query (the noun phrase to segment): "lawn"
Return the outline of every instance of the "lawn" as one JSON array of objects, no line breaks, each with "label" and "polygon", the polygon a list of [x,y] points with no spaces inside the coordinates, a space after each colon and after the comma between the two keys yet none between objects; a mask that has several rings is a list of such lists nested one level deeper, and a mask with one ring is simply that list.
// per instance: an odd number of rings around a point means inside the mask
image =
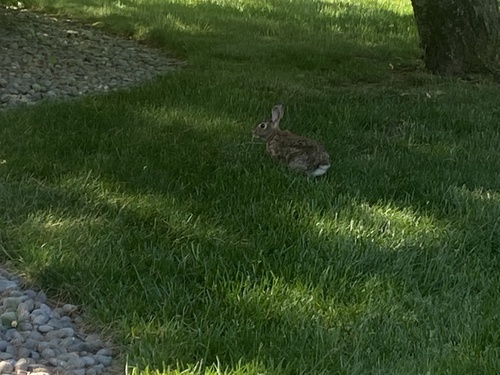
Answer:
[{"label": "lawn", "polygon": [[[0,113],[0,258],[54,297],[83,306],[87,320],[115,337],[135,374],[328,374],[500,374],[500,135],[499,86],[485,79],[467,80],[434,77],[421,69],[416,31],[409,0],[120,0],[30,0],[26,6],[94,21],[113,32],[144,40],[188,61],[183,69],[131,90]],[[268,115],[277,101],[286,105],[282,127],[322,141],[332,157],[332,167],[325,176],[314,180],[296,175],[269,160],[263,144],[251,141],[251,127]]]}]

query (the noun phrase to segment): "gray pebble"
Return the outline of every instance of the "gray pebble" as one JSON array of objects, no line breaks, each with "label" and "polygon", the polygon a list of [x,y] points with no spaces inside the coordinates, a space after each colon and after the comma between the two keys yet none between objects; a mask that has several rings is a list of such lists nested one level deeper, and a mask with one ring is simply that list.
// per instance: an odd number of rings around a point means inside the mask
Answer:
[{"label": "gray pebble", "polygon": [[29,289],[25,291],[24,290],[24,294],[29,297],[28,298],[34,302],[35,297],[36,299],[37,294],[36,292],[30,289]]},{"label": "gray pebble", "polygon": [[11,329],[8,329],[4,332],[3,337],[4,338],[8,341],[10,341],[14,338],[16,333],[17,333],[17,330],[13,328],[9,328]]},{"label": "gray pebble", "polygon": [[33,360],[37,361],[41,358],[40,354],[36,351],[31,351],[30,356]]},{"label": "gray pebble", "polygon": [[26,347],[20,347],[17,352],[17,356],[21,358],[29,358],[31,355],[32,350],[31,350]]},{"label": "gray pebble", "polygon": [[53,312],[58,314],[60,318],[61,317],[64,315],[62,308],[63,307],[57,307],[53,309]]},{"label": "gray pebble", "polygon": [[64,313],[67,315],[72,313],[76,311],[77,310],[77,306],[70,304],[64,304],[62,308]]},{"label": "gray pebble", "polygon": [[64,368],[66,366],[66,362],[58,358],[54,357],[48,360],[48,362],[51,366]]},{"label": "gray pebble", "polygon": [[14,336],[13,337],[10,341],[10,344],[16,347],[18,347],[20,346],[26,341],[24,337],[20,333],[16,331]]},{"label": "gray pebble", "polygon": [[28,349],[33,350],[31,349],[35,349],[37,346],[39,341],[29,338],[26,341],[24,346]]},{"label": "gray pebble", "polygon": [[63,327],[71,327],[72,325],[72,319],[68,316],[62,316],[60,319],[60,321]]},{"label": "gray pebble", "polygon": [[75,358],[68,361],[65,367],[68,369],[78,369],[83,368],[85,367],[85,363],[82,359],[78,357],[79,358]]},{"label": "gray pebble", "polygon": [[89,367],[95,365],[96,361],[93,357],[89,356],[82,356],[81,358],[83,361],[85,366]]},{"label": "gray pebble", "polygon": [[47,301],[47,297],[45,293],[41,291],[40,291],[37,296],[35,300],[35,302],[37,302],[41,304],[45,304]]},{"label": "gray pebble", "polygon": [[[3,279],[5,280],[0,280],[0,293],[5,291],[15,289],[17,286],[18,285],[14,282],[10,280],[7,280]],[[0,78],[0,87],[6,87],[7,85],[7,81],[4,79]]]},{"label": "gray pebble", "polygon": [[54,317],[55,318],[51,318],[47,323],[47,325],[51,326],[56,329],[59,329],[63,327],[63,325],[60,320],[60,318]]},{"label": "gray pebble", "polygon": [[8,297],[3,299],[3,307],[7,309],[10,307],[17,309],[17,306],[22,302],[27,301],[25,300],[29,297],[27,296],[21,296],[19,297]]},{"label": "gray pebble", "polygon": [[97,351],[96,355],[108,356],[112,356],[112,350],[108,348],[104,348]]},{"label": "gray pebble", "polygon": [[23,322],[18,325],[18,329],[22,331],[31,331],[33,329],[33,325],[31,323],[25,322]]},{"label": "gray pebble", "polygon": [[102,374],[104,372],[105,368],[104,364],[100,363],[98,364],[96,364],[93,368],[99,373],[97,374]]},{"label": "gray pebble", "polygon": [[61,315],[60,314],[57,310],[52,310],[50,317],[53,319],[57,319],[56,320],[60,319]]},{"label": "gray pebble", "polygon": [[55,338],[59,339],[63,339],[68,337],[72,337],[74,335],[74,331],[73,328],[63,328],[48,332],[46,334],[46,338],[47,340],[51,340]]},{"label": "gray pebble", "polygon": [[12,327],[17,326],[17,313],[13,312],[4,312],[4,313],[0,315],[0,320],[2,325],[6,327]]},{"label": "gray pebble", "polygon": [[39,341],[36,347],[38,352],[42,353],[45,349],[49,349],[50,348],[50,344],[46,341]]},{"label": "gray pebble", "polygon": [[76,341],[68,346],[67,345],[67,350],[73,352],[82,352],[87,351],[88,348],[85,343],[84,343],[80,341]]},{"label": "gray pebble", "polygon": [[38,331],[42,333],[46,333],[54,330],[54,327],[53,327],[45,324],[38,326]]},{"label": "gray pebble", "polygon": [[33,310],[34,308],[34,304],[33,300],[26,300],[28,301],[21,302],[17,307],[18,320],[20,321],[24,321],[29,320],[30,316],[30,314]]},{"label": "gray pebble", "polygon": [[0,352],[0,360],[3,361],[10,359],[11,359],[15,356],[11,353],[5,352]]},{"label": "gray pebble", "polygon": [[53,349],[47,348],[41,352],[41,356],[46,359],[49,360],[52,358],[54,358],[56,355],[55,351]]},{"label": "gray pebble", "polygon": [[104,365],[104,366],[108,366],[110,365],[112,361],[112,357],[103,355],[96,355],[95,360],[96,358],[96,361]]},{"label": "gray pebble", "polygon": [[78,353],[67,353],[59,356],[59,360],[60,359],[66,362],[79,358],[79,357]]},{"label": "gray pebble", "polygon": [[[39,310],[35,310],[32,314],[32,323],[35,324],[40,325],[44,325],[49,321],[49,317]],[[37,315],[35,315],[35,311],[39,311],[40,313]]]},{"label": "gray pebble", "polygon": [[60,341],[60,345],[63,347],[67,348],[72,345],[76,343],[78,339],[77,339],[74,337],[68,337],[66,338],[65,338]]},{"label": "gray pebble", "polygon": [[52,309],[47,305],[45,303],[41,303],[39,307],[37,308],[40,310],[46,315],[50,317],[51,317],[52,313]]},{"label": "gray pebble", "polygon": [[29,338],[30,338],[34,340],[41,341],[43,339],[43,335],[39,332],[35,330],[34,330],[30,332]]}]

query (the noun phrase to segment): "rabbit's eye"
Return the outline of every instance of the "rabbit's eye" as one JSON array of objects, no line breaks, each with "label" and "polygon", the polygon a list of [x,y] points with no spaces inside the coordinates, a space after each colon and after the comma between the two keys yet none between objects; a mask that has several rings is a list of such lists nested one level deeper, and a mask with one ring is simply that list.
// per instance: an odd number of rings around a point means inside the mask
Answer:
[{"label": "rabbit's eye", "polygon": [[258,126],[262,129],[265,129],[267,126],[267,124],[263,123],[262,123]]}]

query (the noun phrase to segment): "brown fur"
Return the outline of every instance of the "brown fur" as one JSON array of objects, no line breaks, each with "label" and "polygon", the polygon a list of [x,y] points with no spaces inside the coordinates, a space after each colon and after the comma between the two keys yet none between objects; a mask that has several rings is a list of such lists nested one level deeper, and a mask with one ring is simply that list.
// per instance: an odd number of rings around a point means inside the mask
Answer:
[{"label": "brown fur", "polygon": [[[330,164],[330,158],[323,145],[315,140],[296,135],[288,131],[282,131],[279,127],[279,122],[283,115],[283,107],[278,105],[272,108],[272,118],[257,125],[252,132],[253,136],[265,141],[267,151],[274,160],[286,165],[291,169],[297,172],[305,174],[309,176],[314,176],[325,173]],[[317,174],[318,170],[322,173]]]}]

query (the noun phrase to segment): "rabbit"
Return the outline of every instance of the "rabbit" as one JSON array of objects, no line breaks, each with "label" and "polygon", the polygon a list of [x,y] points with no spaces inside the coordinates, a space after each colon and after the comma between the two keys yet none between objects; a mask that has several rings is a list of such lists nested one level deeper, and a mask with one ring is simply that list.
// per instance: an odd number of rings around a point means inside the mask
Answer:
[{"label": "rabbit", "polygon": [[275,105],[272,109],[272,118],[262,122],[253,128],[252,132],[253,138],[257,138],[266,142],[266,147],[267,151],[273,159],[286,165],[292,170],[306,175],[310,177],[316,177],[325,174],[330,166],[330,158],[323,145],[315,140],[296,135],[288,131],[284,131],[279,128],[279,123],[283,116],[284,110],[282,105]]}]

